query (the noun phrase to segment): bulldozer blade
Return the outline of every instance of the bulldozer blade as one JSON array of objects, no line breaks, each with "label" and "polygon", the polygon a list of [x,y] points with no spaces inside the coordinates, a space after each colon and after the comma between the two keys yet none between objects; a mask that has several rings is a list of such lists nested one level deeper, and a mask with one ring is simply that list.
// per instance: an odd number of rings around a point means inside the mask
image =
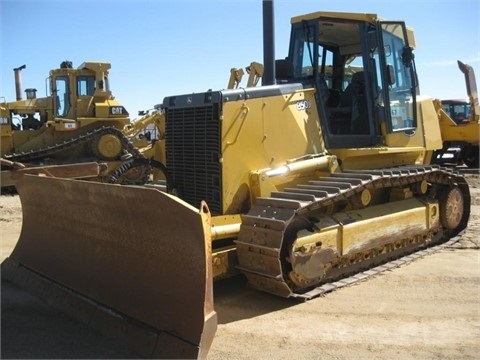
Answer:
[{"label": "bulldozer blade", "polygon": [[20,237],[11,255],[2,264],[2,279],[14,283],[50,304],[103,332],[121,339],[143,357],[160,358],[205,358],[217,329],[217,316],[213,306],[213,290],[210,211],[204,202],[197,209],[177,198],[153,188],[105,184],[76,180],[25,175],[16,183],[24,215]]}]

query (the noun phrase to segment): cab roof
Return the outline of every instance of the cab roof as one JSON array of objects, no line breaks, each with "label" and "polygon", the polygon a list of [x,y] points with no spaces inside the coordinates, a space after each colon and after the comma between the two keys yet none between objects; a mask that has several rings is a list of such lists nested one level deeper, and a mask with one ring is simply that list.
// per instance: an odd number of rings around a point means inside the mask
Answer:
[{"label": "cab roof", "polygon": [[294,17],[291,18],[291,23],[298,23],[306,20],[310,20],[317,19],[321,17],[326,18],[338,19],[351,20],[363,21],[373,23],[380,19],[377,14],[367,13],[359,13],[337,12],[325,12],[321,11],[319,12],[315,12]]},{"label": "cab roof", "polygon": [[[358,21],[367,22],[373,24],[379,21],[386,21],[386,19],[380,18],[377,14],[369,13],[360,13],[338,12],[319,11],[290,18],[292,24],[299,23],[303,21],[313,20],[321,18],[330,18],[333,20],[343,20]],[[416,44],[413,27],[406,26],[407,34],[410,47],[416,48]]]}]

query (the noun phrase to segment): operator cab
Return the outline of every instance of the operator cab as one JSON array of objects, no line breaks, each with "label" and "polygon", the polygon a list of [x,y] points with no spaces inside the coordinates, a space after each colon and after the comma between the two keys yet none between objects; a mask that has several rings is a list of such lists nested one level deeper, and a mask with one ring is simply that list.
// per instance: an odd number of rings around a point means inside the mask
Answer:
[{"label": "operator cab", "polygon": [[417,83],[412,51],[413,33],[407,29],[403,21],[379,21],[376,15],[368,14],[330,13],[320,12],[298,17],[292,19],[292,30],[288,57],[284,60],[277,60],[277,82],[300,82],[307,86],[315,87],[317,96],[316,100],[320,118],[328,121],[320,121],[327,145],[331,148],[340,148],[346,145],[361,147],[378,145],[384,142],[382,134],[396,132],[412,133],[416,127],[416,105]]},{"label": "operator cab", "polygon": [[110,63],[100,62],[86,62],[80,65],[77,69],[73,69],[72,62],[68,61],[63,61],[58,69],[50,71],[50,87],[54,105],[55,113],[55,117],[74,119],[78,117],[95,117],[95,100],[111,98],[108,79],[108,71],[111,67]]},{"label": "operator cab", "polygon": [[456,124],[464,124],[469,123],[469,119],[471,114],[471,106],[468,101],[460,100],[442,100],[442,109],[448,114],[450,118],[454,120]]}]

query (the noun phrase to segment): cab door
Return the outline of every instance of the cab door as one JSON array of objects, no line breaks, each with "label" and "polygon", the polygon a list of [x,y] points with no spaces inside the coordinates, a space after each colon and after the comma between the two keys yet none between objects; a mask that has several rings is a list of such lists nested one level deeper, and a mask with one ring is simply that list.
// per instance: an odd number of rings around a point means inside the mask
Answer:
[{"label": "cab door", "polygon": [[66,75],[59,75],[52,78],[52,89],[55,117],[60,118],[73,118],[71,111],[71,93],[69,77]]},{"label": "cab door", "polygon": [[379,32],[378,38],[380,43],[378,55],[382,70],[381,72],[382,80],[382,105],[385,106],[386,126],[387,132],[411,132],[415,130],[417,126],[416,101],[417,87],[417,80],[413,55],[413,49],[409,44],[407,30],[404,22],[385,22],[383,20],[378,28]]}]

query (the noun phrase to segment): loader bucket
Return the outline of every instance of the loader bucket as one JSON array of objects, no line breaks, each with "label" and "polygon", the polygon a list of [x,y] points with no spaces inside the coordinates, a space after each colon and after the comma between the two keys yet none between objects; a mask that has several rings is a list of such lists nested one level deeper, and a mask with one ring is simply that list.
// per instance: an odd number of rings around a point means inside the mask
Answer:
[{"label": "loader bucket", "polygon": [[125,341],[143,357],[164,358],[205,358],[213,340],[217,325],[217,317],[213,307],[213,288],[210,229],[210,214],[206,204],[202,203],[199,210],[177,198],[153,188],[148,188],[25,175],[16,183],[24,214],[21,235],[11,255],[2,264],[2,278],[18,285],[49,303],[100,330]]}]

